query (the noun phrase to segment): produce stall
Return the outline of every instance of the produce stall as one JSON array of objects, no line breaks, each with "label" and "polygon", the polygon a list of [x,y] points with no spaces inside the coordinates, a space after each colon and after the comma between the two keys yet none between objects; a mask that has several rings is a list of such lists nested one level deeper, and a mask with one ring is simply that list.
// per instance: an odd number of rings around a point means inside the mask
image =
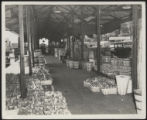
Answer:
[{"label": "produce stall", "polygon": [[18,110],[18,115],[27,115],[31,114],[38,115],[53,115],[57,114],[61,115],[66,114],[70,114],[70,112],[67,107],[66,99],[65,98],[60,91],[54,91],[53,82],[52,76],[51,75],[48,70],[47,70],[43,67],[34,67],[33,69],[33,73],[32,77],[28,76],[24,77],[27,81],[27,87],[28,93],[26,98],[24,99],[23,100],[20,96],[19,76],[20,75],[8,74],[6,75],[7,79],[6,84],[7,87],[6,92],[7,99],[6,97],[6,109],[9,110]]},{"label": "produce stall", "polygon": [[[140,113],[142,109],[142,101],[138,102],[134,102],[133,99],[137,101],[136,95],[143,97],[143,91],[140,84],[142,80],[138,78],[138,68],[141,69],[138,63],[138,60],[143,61],[137,55],[139,47],[136,44],[142,45],[139,38],[139,28],[141,23],[142,17],[140,14],[142,10],[142,6],[130,5],[59,5],[21,5],[9,7],[12,5],[6,7],[6,11],[10,9],[12,15],[8,16],[6,14],[6,26],[19,33],[19,39],[17,47],[16,45],[17,51],[9,50],[10,42],[6,40],[8,42],[4,45],[7,47],[6,51],[12,51],[6,54],[6,64],[11,63],[11,66],[7,67],[6,72],[6,111],[16,111],[16,115],[67,115],[74,114],[77,112],[87,114],[86,110],[91,110],[90,114],[94,114],[96,110],[105,108],[104,113],[135,113],[133,110],[135,109],[137,113]],[[18,16],[17,21],[18,27],[11,28],[11,19],[14,19],[14,16]],[[132,111],[130,112],[128,107],[121,108],[127,100],[130,101]],[[136,104],[136,109],[134,108],[134,103]],[[114,98],[117,102],[113,103]],[[96,99],[96,101],[92,101],[92,99]],[[89,103],[86,107],[85,103]],[[117,106],[116,108],[112,106]]]},{"label": "produce stall", "polygon": [[89,88],[92,92],[101,92],[105,95],[112,94],[117,94],[117,88],[116,83],[114,79],[106,78],[108,77],[99,76],[98,77],[94,77],[86,79],[84,82],[84,86]]}]

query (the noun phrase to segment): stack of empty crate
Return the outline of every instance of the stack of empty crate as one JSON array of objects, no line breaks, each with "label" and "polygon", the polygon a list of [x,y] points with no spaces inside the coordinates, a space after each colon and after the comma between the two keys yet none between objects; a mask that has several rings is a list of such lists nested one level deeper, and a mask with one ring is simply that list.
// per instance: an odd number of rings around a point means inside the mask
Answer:
[{"label": "stack of empty crate", "polygon": [[41,50],[39,49],[38,49],[34,51],[34,62],[35,66],[45,66],[46,62],[45,58],[42,54]]}]

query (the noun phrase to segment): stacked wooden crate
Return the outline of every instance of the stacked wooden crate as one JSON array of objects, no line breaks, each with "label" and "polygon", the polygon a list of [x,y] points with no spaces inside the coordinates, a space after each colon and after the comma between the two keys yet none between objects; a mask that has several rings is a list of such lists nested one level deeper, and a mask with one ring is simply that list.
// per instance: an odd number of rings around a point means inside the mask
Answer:
[{"label": "stacked wooden crate", "polygon": [[131,59],[127,58],[128,59],[120,58],[114,58],[106,57],[102,57],[102,61],[101,70],[102,73],[107,74],[118,75],[116,74],[125,75],[129,75],[130,77],[131,73]]},{"label": "stacked wooden crate", "polygon": [[45,57],[42,55],[41,50],[37,50],[35,51],[34,52],[34,62],[35,66],[44,66],[46,63]]}]

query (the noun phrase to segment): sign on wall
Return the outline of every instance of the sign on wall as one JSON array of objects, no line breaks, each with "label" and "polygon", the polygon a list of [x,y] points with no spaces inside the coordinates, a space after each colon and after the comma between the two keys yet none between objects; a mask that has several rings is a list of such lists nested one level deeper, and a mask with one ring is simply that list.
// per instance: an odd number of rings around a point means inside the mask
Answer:
[{"label": "sign on wall", "polygon": [[45,38],[43,38],[39,40],[39,44],[40,46],[43,45],[48,46],[49,44],[49,40]]}]

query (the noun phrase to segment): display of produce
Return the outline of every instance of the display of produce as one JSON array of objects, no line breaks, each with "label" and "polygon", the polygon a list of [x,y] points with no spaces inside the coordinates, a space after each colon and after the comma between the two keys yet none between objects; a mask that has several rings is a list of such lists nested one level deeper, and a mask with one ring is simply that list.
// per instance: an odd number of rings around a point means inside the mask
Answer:
[{"label": "display of produce", "polygon": [[[97,76],[99,77],[94,77],[86,79],[83,83],[84,83],[84,87],[88,87],[92,92],[100,92],[100,90],[104,91],[104,95],[105,93],[106,90],[111,90],[107,93],[105,94],[114,94],[118,92],[115,90],[116,86],[115,80],[113,79],[107,78],[109,77]],[[115,89],[112,89],[113,88]]]},{"label": "display of produce", "polygon": [[45,80],[52,80],[52,77],[50,73],[49,74],[49,70],[45,69],[45,67],[38,66],[37,68],[37,66],[32,69],[34,74],[33,73],[33,77],[34,79]]},{"label": "display of produce", "polygon": [[10,74],[6,74],[6,109],[9,110],[14,110],[18,108],[18,101],[20,94],[19,80],[19,76],[18,75]]},{"label": "display of produce", "polygon": [[[65,98],[60,91],[54,91],[54,89],[49,90],[45,90],[43,84],[42,86],[42,81],[53,80],[48,70],[43,67],[39,67],[34,67],[33,70],[33,75],[31,76],[25,76],[28,91],[27,98],[24,99],[20,98],[19,86],[15,84],[14,83],[18,83],[18,79],[19,80],[17,75],[8,75],[6,76],[7,80],[6,95],[7,95],[6,102],[6,109],[9,110],[13,110],[18,109],[18,115],[50,115],[61,114],[59,115],[66,114],[71,114],[67,107],[66,99]],[[12,83],[14,84],[10,84],[10,83]],[[53,87],[52,85],[51,88]],[[12,80],[13,79],[15,80]]]},{"label": "display of produce", "polygon": [[100,92],[100,87],[98,86],[101,86],[97,83],[92,83],[90,86],[90,90],[93,92]]},{"label": "display of produce", "polygon": [[45,114],[46,115],[63,114],[70,114],[69,110],[68,110],[66,101],[61,92],[57,91],[49,91],[45,92],[43,93],[45,94],[39,95],[39,92],[35,92],[34,95],[36,96],[32,96],[32,99],[26,99],[20,102],[20,105],[19,114],[28,114],[43,115]]},{"label": "display of produce", "polygon": [[14,84],[19,84],[19,75],[10,74],[6,74],[6,85],[10,85],[9,84],[11,85]]},{"label": "display of produce", "polygon": [[32,72],[35,74],[36,74],[40,71],[41,67],[37,66],[39,67],[36,66],[32,68]]}]

